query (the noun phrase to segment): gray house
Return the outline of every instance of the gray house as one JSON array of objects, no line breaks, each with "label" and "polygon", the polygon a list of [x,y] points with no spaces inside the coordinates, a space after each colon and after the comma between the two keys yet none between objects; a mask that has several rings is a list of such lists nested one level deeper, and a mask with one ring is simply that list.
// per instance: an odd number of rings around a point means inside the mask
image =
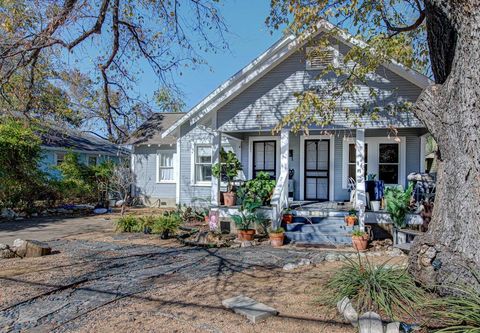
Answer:
[{"label": "gray house", "polygon": [[[288,197],[295,201],[318,201],[341,202],[350,200],[349,179],[356,179],[357,204],[361,212],[365,194],[364,179],[367,174],[375,174],[388,185],[407,185],[407,174],[424,170],[424,150],[426,129],[410,112],[399,112],[393,115],[386,110],[380,111],[379,117],[373,120],[368,115],[362,118],[361,127],[353,127],[350,120],[340,111],[329,127],[310,127],[308,134],[292,132],[288,127],[275,134],[271,129],[297,105],[295,93],[314,89],[332,77],[317,78],[326,62],[307,60],[308,47],[300,38],[290,35],[283,38],[220,86],[186,114],[164,114],[165,120],[158,128],[155,124],[149,125],[158,132],[145,143],[135,144],[132,160],[138,181],[137,190],[165,203],[193,204],[199,197],[208,200],[213,207],[219,207],[219,192],[222,186],[211,174],[211,165],[218,161],[220,147],[234,151],[244,166],[241,178],[251,179],[260,171],[267,171],[278,180],[272,201],[272,217],[276,221],[288,203]],[[370,76],[368,85],[357,86],[365,99],[371,101],[369,87],[375,87],[377,95],[373,101],[380,107],[409,101],[414,102],[429,82],[426,77],[398,63],[392,62],[383,66]],[[328,50],[328,61],[338,61],[356,41],[348,36],[337,36]],[[360,114],[361,107],[355,99],[345,99],[338,108],[347,107]],[[318,34],[334,28],[330,23],[322,22],[319,26]],[[397,128],[396,135],[391,135],[391,127]],[[289,181],[290,170],[294,170],[293,179]]]}]

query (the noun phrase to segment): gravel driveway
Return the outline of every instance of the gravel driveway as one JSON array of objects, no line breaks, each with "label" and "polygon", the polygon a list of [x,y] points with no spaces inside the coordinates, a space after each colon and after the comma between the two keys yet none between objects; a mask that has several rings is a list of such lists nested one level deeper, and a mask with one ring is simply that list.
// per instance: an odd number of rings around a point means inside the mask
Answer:
[{"label": "gravel driveway", "polygon": [[[268,246],[231,249],[212,249],[189,247],[181,247],[173,241],[163,245],[141,245],[143,235],[134,236],[116,235],[109,241],[69,240],[57,240],[49,242],[51,248],[59,253],[50,256],[39,258],[0,260],[0,331],[15,332],[29,330],[55,332],[72,331],[77,330],[83,326],[90,313],[114,303],[148,292],[152,292],[176,281],[191,282],[199,281],[206,278],[232,275],[250,269],[274,270],[290,262],[297,262],[301,259],[308,258],[314,263],[322,261],[325,254],[319,251],[313,251],[290,249],[274,249]],[[139,238],[135,244],[135,237]]]}]

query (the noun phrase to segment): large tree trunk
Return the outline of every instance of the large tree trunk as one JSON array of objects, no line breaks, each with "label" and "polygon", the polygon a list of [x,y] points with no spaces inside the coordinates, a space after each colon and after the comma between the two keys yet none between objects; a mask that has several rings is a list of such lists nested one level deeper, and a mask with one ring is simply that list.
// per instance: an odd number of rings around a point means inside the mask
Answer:
[{"label": "large tree trunk", "polygon": [[437,192],[433,214],[429,229],[426,235],[416,240],[411,251],[409,270],[425,285],[440,285],[450,282],[462,280],[475,284],[480,289],[480,282],[472,276],[471,269],[480,272],[480,9],[480,0],[426,0],[427,28],[433,68],[436,84],[424,91],[417,102],[416,114],[425,124],[437,142],[439,149]]}]

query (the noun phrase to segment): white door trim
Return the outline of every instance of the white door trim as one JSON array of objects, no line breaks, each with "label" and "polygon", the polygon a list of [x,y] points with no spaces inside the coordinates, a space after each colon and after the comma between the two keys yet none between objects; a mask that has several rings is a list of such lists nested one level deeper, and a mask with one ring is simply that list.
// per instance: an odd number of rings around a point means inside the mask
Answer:
[{"label": "white door trim", "polygon": [[330,154],[329,159],[329,197],[328,201],[333,201],[335,192],[334,191],[334,179],[335,174],[334,169],[334,144],[335,138],[333,134],[331,135],[311,135],[307,136],[303,135],[300,136],[300,200],[304,200],[304,195],[305,187],[304,189],[305,177],[305,140],[327,139],[330,140],[329,145]]},{"label": "white door trim", "polygon": [[248,179],[252,179],[253,177],[253,143],[257,141],[276,141],[276,177],[278,178],[280,171],[280,161],[281,155],[280,150],[280,136],[250,136],[249,139],[249,160],[248,162],[249,166],[248,175]]}]

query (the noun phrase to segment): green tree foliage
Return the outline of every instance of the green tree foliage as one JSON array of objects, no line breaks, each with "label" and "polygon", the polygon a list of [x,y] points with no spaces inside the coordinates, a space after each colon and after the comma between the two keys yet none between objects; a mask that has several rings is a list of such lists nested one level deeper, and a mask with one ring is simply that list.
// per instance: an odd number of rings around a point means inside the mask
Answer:
[{"label": "green tree foliage", "polygon": [[38,166],[41,156],[40,139],[35,133],[35,129],[24,122],[7,118],[0,118],[0,206],[7,207],[13,207],[18,206],[31,207],[34,201],[38,196],[44,183],[45,175],[39,171]]},{"label": "green tree foliage", "polygon": [[[178,89],[173,78],[186,67],[193,68],[205,63],[202,55],[207,52],[217,52],[227,47],[223,35],[227,30],[218,10],[218,0],[165,1],[161,0],[44,0],[40,1],[20,0],[2,0],[0,6],[0,111],[5,112],[10,109],[38,116],[46,115],[62,120],[81,120],[81,125],[102,124],[104,131],[110,140],[120,142],[151,113],[152,102],[156,101],[162,110],[180,110],[184,105],[177,96]],[[156,76],[159,88],[156,96],[146,96],[135,87],[143,75],[145,63]]]},{"label": "green tree foliage", "polygon": [[[380,111],[385,111],[392,115],[399,112],[405,112],[411,109],[411,103],[394,104],[384,101],[379,95],[373,78],[380,65],[396,61],[422,72],[429,74],[429,55],[424,24],[424,11],[420,1],[406,0],[375,1],[371,0],[352,1],[348,0],[333,1],[285,0],[271,0],[271,12],[266,22],[271,29],[285,28],[287,32],[300,35],[312,50],[307,56],[317,55],[326,47],[330,47],[336,43],[335,38],[339,36],[345,37],[352,47],[338,59],[339,64],[330,64],[320,71],[318,78],[327,78],[324,85],[314,90],[309,90],[296,94],[298,105],[280,122],[276,129],[289,125],[295,130],[308,130],[308,125],[326,126],[332,123],[335,114],[343,114],[355,126],[361,125],[361,119],[366,116],[376,119]],[[360,107],[356,109],[344,106],[341,102],[347,98],[355,100]],[[369,87],[368,99],[360,89],[361,85]],[[312,38],[318,29],[325,29],[319,38]],[[333,75],[337,80],[330,80],[326,75]],[[336,26],[331,25],[325,21],[333,22]],[[349,32],[353,37],[349,37],[345,32]]]},{"label": "green tree foliage", "polygon": [[90,166],[80,161],[78,153],[68,152],[65,156],[64,161],[57,167],[61,172],[61,177],[53,181],[59,191],[66,200],[76,200],[93,203],[100,202],[106,202],[109,185],[109,178],[112,176],[114,165],[111,161],[105,161],[98,165]]}]

